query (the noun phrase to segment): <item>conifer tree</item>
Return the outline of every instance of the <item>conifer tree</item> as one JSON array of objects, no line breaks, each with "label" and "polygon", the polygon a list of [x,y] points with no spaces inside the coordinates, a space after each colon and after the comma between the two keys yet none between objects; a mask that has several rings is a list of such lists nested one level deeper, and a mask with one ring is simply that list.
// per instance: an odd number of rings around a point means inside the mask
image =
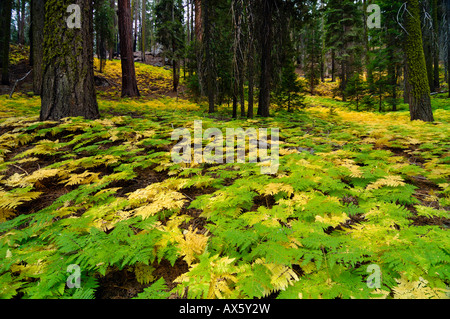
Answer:
[{"label": "conifer tree", "polygon": [[12,0],[2,0],[2,2],[0,5],[0,14],[1,22],[0,20],[1,32],[0,41],[1,47],[0,51],[1,57],[1,64],[2,70],[1,79],[1,83],[7,85],[9,84],[9,58],[10,36],[11,13],[12,5]]}]

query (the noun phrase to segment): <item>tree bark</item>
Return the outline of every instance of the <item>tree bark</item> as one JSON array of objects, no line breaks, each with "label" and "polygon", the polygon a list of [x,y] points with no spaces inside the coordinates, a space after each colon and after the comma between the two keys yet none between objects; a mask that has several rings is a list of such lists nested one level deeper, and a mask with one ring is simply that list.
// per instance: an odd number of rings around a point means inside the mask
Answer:
[{"label": "tree bark", "polygon": [[[203,41],[202,45],[204,48],[205,61],[206,65],[205,64],[206,89],[208,98],[209,106],[209,113],[215,113],[215,88],[214,65],[212,53],[211,51],[212,43],[211,18],[212,9],[211,0],[202,0],[201,2],[203,6],[202,10],[205,14],[202,16],[203,20],[203,24],[202,41]],[[199,77],[201,76],[199,73]]]},{"label": "tree bark", "polygon": [[25,6],[26,2],[25,0],[21,0],[20,12],[21,12],[20,16],[19,27],[19,44],[25,45]]},{"label": "tree bark", "polygon": [[247,55],[248,89],[248,97],[247,118],[253,118],[254,114],[254,55],[255,51],[254,44],[254,19],[253,14],[252,5],[251,2],[248,6],[248,48]]},{"label": "tree bark", "polygon": [[145,57],[146,45],[146,4],[146,0],[142,0],[142,6],[141,33],[141,41],[142,55],[142,59],[143,63],[147,62],[145,61],[146,55]]},{"label": "tree bark", "polygon": [[446,0],[447,22],[447,67],[447,82],[449,85],[449,89],[448,96],[450,99],[450,0]]},{"label": "tree bark", "polygon": [[132,37],[132,30],[131,9],[129,0],[118,0],[118,20],[120,43],[122,74],[122,97],[127,96],[131,97],[140,96],[137,84],[135,70]]},{"label": "tree bark", "polygon": [[42,73],[43,51],[43,40],[44,36],[42,30],[44,29],[45,7],[45,0],[33,0],[31,3],[32,34],[32,46],[31,53],[33,64],[33,91],[35,95],[41,95],[42,87]]},{"label": "tree bark", "polygon": [[434,78],[434,88],[436,89],[440,87],[439,74],[439,46],[438,42],[439,36],[439,32],[438,9],[438,2],[437,0],[433,0],[432,3],[432,7],[433,29],[433,60],[434,68],[433,66],[434,72],[433,76]]},{"label": "tree bark", "polygon": [[196,39],[200,44],[202,41],[203,36],[202,17],[202,1],[200,0],[194,0],[195,2],[195,35]]},{"label": "tree bark", "polygon": [[1,64],[2,68],[2,76],[1,83],[5,85],[10,85],[9,76],[9,59],[10,37],[10,31],[12,3],[12,0],[2,0],[1,9],[1,16],[0,14],[1,19],[0,23],[2,35],[1,34],[0,39],[2,58]]},{"label": "tree bark", "polygon": [[409,100],[411,120],[420,120],[430,122],[434,121],[431,107],[430,88],[428,81],[425,57],[423,50],[422,37],[420,18],[420,9],[418,0],[407,0],[407,8],[410,13],[406,15],[406,33],[405,51],[407,59],[407,66],[406,70],[409,76],[407,76],[411,89]]},{"label": "tree bark", "polygon": [[[94,83],[93,60],[93,37],[92,0],[71,0],[51,1],[47,0],[45,4],[44,37],[43,76],[40,121],[53,120],[59,120],[66,117],[75,117],[80,116],[90,119],[98,118],[99,114]],[[71,3],[80,6],[81,20],[81,28],[69,28],[66,22],[67,8]]]},{"label": "tree bark", "polygon": [[272,41],[272,18],[273,4],[272,0],[262,0],[262,18],[260,31],[261,51],[261,71],[259,93],[259,102],[257,114],[263,117],[267,117],[271,115],[269,110],[270,102],[271,78],[272,65],[271,61]]}]

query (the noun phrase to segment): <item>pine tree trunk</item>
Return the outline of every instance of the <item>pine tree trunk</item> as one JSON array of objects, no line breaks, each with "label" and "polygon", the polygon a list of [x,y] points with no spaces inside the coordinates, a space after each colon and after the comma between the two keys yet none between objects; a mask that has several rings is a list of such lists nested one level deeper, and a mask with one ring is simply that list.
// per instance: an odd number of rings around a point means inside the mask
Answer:
[{"label": "pine tree trunk", "polygon": [[252,47],[254,46],[251,43],[250,48],[248,55],[248,98],[247,117],[249,118],[253,118],[254,114],[254,60],[253,55],[254,51]]},{"label": "pine tree trunk", "polygon": [[259,102],[257,114],[263,117],[267,117],[271,114],[269,112],[270,100],[271,64],[272,38],[272,18],[273,4],[272,0],[262,0],[262,18],[260,31],[261,51],[261,72],[259,90]]},{"label": "pine tree trunk", "polygon": [[447,22],[447,47],[447,82],[449,85],[449,89],[448,96],[450,99],[450,40],[449,42],[450,36],[450,0],[446,0]]},{"label": "pine tree trunk", "polygon": [[331,52],[331,78],[332,76],[331,82],[335,83],[334,82],[336,81],[335,76],[335,52],[334,48]]},{"label": "pine tree trunk", "polygon": [[[45,5],[43,75],[40,121],[57,120],[62,118],[82,116],[88,119],[94,119],[99,117],[94,82],[93,59],[93,41],[92,0],[71,0],[51,1],[47,0]],[[80,7],[81,19],[81,28],[69,28],[66,22],[66,10],[69,4],[75,4]]]},{"label": "pine tree trunk", "polygon": [[146,49],[146,7],[146,0],[142,0],[142,13],[141,32],[141,38],[142,56],[142,60],[144,64],[146,61],[146,57],[145,53]]},{"label": "pine tree trunk", "polygon": [[437,0],[433,0],[432,3],[432,7],[433,29],[433,53],[434,75],[434,88],[436,89],[440,87],[439,74],[439,46],[438,42],[439,36],[439,32],[438,9],[438,2]]},{"label": "pine tree trunk", "polygon": [[206,13],[202,17],[203,21],[202,44],[204,47],[205,64],[206,90],[208,98],[209,108],[209,113],[215,113],[215,94],[214,65],[211,52],[212,42],[211,20],[212,8],[211,0],[201,0],[202,7],[202,12]]},{"label": "pine tree trunk", "polygon": [[406,35],[405,50],[407,61],[407,66],[406,70],[408,74],[407,77],[410,85],[411,91],[409,95],[410,113],[411,120],[420,120],[430,122],[434,121],[431,106],[430,89],[428,81],[426,64],[423,50],[422,37],[420,18],[420,9],[418,0],[407,0],[407,8],[410,13],[406,15]]},{"label": "pine tree trunk", "polygon": [[202,1],[200,0],[194,0],[195,4],[195,36],[196,40],[200,43],[202,42],[203,35],[202,18]]},{"label": "pine tree trunk", "polygon": [[44,36],[42,30],[44,29],[45,7],[45,0],[33,0],[31,4],[32,33],[32,46],[31,53],[33,64],[33,91],[35,95],[41,95],[42,85],[42,73],[43,51],[43,38]]},{"label": "pine tree trunk", "polygon": [[205,80],[205,74],[203,64],[203,32],[204,34],[203,27],[203,20],[204,20],[202,15],[204,3],[200,0],[194,0],[195,6],[195,17],[194,30],[193,34],[195,34],[195,46],[197,65],[197,76],[201,95],[205,95],[205,91],[207,90]]},{"label": "pine tree trunk", "polygon": [[2,35],[0,36],[1,52],[2,59],[1,63],[2,69],[1,83],[5,85],[10,85],[9,76],[9,58],[10,36],[11,13],[12,7],[12,0],[2,0],[1,7],[1,13],[0,17],[1,19],[0,23]]},{"label": "pine tree trunk", "polygon": [[132,30],[131,9],[129,0],[118,0],[118,20],[120,43],[121,62],[122,70],[122,97],[127,96],[131,97],[140,96],[137,84],[135,71],[133,50],[132,35]]},{"label": "pine tree trunk", "polygon": [[247,7],[248,13],[248,48],[247,55],[248,89],[248,97],[247,118],[253,118],[254,114],[254,55],[255,51],[254,46],[254,20],[252,3],[249,3]]},{"label": "pine tree trunk", "polygon": [[20,3],[20,12],[18,24],[18,43],[24,45],[25,43],[25,0],[21,0]]}]

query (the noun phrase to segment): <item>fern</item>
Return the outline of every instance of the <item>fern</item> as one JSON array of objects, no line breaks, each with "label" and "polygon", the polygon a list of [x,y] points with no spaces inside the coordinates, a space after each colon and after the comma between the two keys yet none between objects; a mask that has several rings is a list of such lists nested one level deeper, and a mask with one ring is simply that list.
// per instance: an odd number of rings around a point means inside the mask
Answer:
[{"label": "fern", "polygon": [[171,293],[167,291],[167,286],[165,280],[162,278],[160,278],[149,287],[145,288],[143,292],[138,294],[134,299],[165,299],[169,297]]}]

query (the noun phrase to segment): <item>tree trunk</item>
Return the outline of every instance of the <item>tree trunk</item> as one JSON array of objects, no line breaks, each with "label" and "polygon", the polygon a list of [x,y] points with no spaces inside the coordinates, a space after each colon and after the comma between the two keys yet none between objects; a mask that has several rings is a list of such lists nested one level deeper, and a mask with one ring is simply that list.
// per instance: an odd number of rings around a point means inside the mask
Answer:
[{"label": "tree trunk", "polygon": [[204,1],[198,0],[193,0],[195,4],[195,21],[194,25],[195,41],[195,46],[197,65],[197,74],[200,91],[201,95],[205,95],[205,91],[207,90],[206,85],[205,75],[203,63],[203,55],[204,51],[203,46],[203,36],[204,32],[203,29],[204,19],[202,15],[203,8],[205,5]]},{"label": "tree trunk", "polygon": [[172,60],[173,76],[173,92],[177,92],[179,83],[179,75],[180,77],[178,70],[178,64],[176,60]]},{"label": "tree trunk", "polygon": [[335,52],[334,48],[331,52],[331,78],[332,76],[331,82],[335,83],[334,82],[336,81],[335,76]]},{"label": "tree trunk", "polygon": [[142,59],[143,63],[147,62],[145,61],[146,55],[145,57],[146,45],[146,21],[145,23],[146,17],[146,0],[142,0],[142,9],[141,28],[141,43],[142,55]]},{"label": "tree trunk", "polygon": [[200,0],[194,0],[195,2],[195,35],[196,39],[200,44],[202,41],[203,36],[202,19],[202,1]]},{"label": "tree trunk", "polygon": [[[92,0],[62,0],[55,2],[46,1],[45,7],[43,73],[40,120],[60,120],[61,118],[82,116],[88,119],[94,119],[99,117],[94,82],[93,59],[93,41]],[[66,22],[66,10],[69,4],[75,4],[80,7],[81,19],[81,28],[69,28]]]},{"label": "tree trunk", "polygon": [[272,18],[273,4],[272,0],[262,0],[262,18],[260,31],[261,51],[261,74],[260,78],[258,114],[263,117],[267,117],[270,116],[269,108],[270,104],[271,75],[272,67],[271,62],[272,40]]},{"label": "tree trunk", "polygon": [[120,43],[122,74],[122,97],[127,96],[131,97],[140,96],[137,84],[135,71],[133,50],[132,35],[132,30],[131,9],[129,0],[118,0],[118,20]]},{"label": "tree trunk", "polygon": [[110,7],[114,12],[113,16],[114,34],[114,41],[113,39],[111,44],[110,42],[109,51],[109,60],[113,60],[114,54],[114,53],[116,49],[117,41],[116,43],[117,36],[115,31],[117,27],[117,23],[116,5],[115,0],[110,0]]},{"label": "tree trunk", "polygon": [[253,57],[249,57],[248,62],[248,98],[247,117],[249,118],[253,118],[254,114],[254,71],[253,69],[254,65],[253,61]]},{"label": "tree trunk", "polygon": [[42,73],[43,51],[43,40],[44,36],[42,30],[44,29],[45,7],[45,0],[33,0],[31,3],[32,34],[32,40],[31,38],[32,46],[31,53],[33,64],[33,91],[35,95],[41,95],[42,85]]},{"label": "tree trunk", "polygon": [[447,82],[449,85],[449,89],[448,96],[450,99],[450,0],[446,0],[447,22],[447,67]]},{"label": "tree trunk", "polygon": [[428,81],[426,64],[423,50],[421,26],[420,21],[420,9],[418,0],[407,0],[407,7],[410,14],[405,15],[406,17],[406,33],[405,51],[407,59],[407,66],[408,80],[411,87],[411,92],[409,98],[411,120],[419,120],[431,122],[434,121],[431,107],[430,88]]},{"label": "tree trunk", "polygon": [[438,42],[439,40],[439,32],[438,9],[438,2],[437,0],[433,0],[432,3],[432,7],[433,29],[433,60],[434,68],[433,66],[434,72],[434,88],[436,89],[440,87],[439,74],[439,46]]},{"label": "tree trunk", "polygon": [[1,9],[1,16],[0,14],[1,19],[0,23],[2,35],[0,37],[2,59],[1,63],[2,67],[2,76],[1,83],[5,85],[10,85],[9,76],[9,56],[10,40],[11,20],[12,0],[2,0]]},{"label": "tree trunk", "polygon": [[21,0],[20,12],[21,12],[20,16],[19,27],[19,44],[25,45],[25,6],[26,2],[25,0]]},{"label": "tree trunk", "polygon": [[210,0],[202,0],[201,2],[203,6],[202,11],[206,13],[202,16],[203,20],[203,31],[202,38],[204,49],[205,58],[206,66],[205,64],[206,78],[206,89],[208,98],[209,106],[209,113],[215,113],[215,96],[214,63],[212,59],[211,49],[212,35],[211,26],[211,22],[210,24],[212,10]]},{"label": "tree trunk", "polygon": [[249,3],[247,7],[248,13],[248,47],[247,58],[248,80],[248,99],[247,118],[253,118],[254,114],[254,55],[255,51],[254,44],[254,20],[252,3]]},{"label": "tree trunk", "polygon": [[134,18],[135,19],[131,21],[133,22],[134,20],[134,33],[133,48],[133,52],[135,52],[137,51],[137,47],[138,29],[138,19],[139,15],[138,12],[139,4],[139,0],[134,0],[133,4],[131,7]]}]

